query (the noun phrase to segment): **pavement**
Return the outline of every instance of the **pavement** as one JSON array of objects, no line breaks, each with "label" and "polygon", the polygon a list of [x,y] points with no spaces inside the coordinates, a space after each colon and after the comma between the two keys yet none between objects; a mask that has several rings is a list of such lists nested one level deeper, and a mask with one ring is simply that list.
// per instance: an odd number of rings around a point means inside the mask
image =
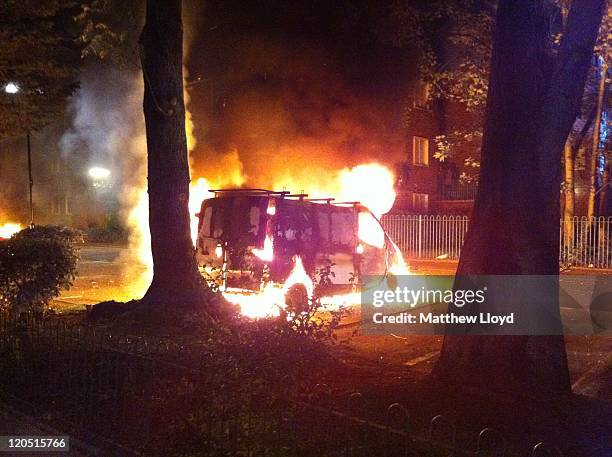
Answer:
[{"label": "pavement", "polygon": [[[458,260],[443,259],[427,259],[405,258],[406,262],[410,265],[410,270],[415,273],[420,274],[454,275],[456,271],[458,263]],[[565,275],[612,275],[612,269],[588,267],[573,267],[561,273]]]},{"label": "pavement", "polygon": [[454,275],[457,269],[458,261],[456,260],[447,260],[425,259],[406,258],[405,261],[409,266],[412,273],[424,275]]},{"label": "pavement", "polygon": [[[25,415],[7,404],[0,402],[0,436],[29,437],[51,437],[70,436],[62,431],[47,425],[30,416]],[[0,451],[0,457],[26,457],[30,456],[41,457],[84,457],[97,455],[101,455],[98,450],[85,444],[80,440],[69,437],[70,450],[66,452],[6,452]]]}]

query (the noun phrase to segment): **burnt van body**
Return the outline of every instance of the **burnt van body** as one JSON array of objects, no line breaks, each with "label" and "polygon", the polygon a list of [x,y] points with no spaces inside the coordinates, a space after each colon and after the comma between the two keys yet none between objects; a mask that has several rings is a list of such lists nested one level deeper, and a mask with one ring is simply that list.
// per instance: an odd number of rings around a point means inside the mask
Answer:
[{"label": "burnt van body", "polygon": [[357,203],[335,204],[330,200],[309,200],[302,196],[292,196],[285,192],[275,192],[263,190],[224,190],[215,192],[215,197],[203,201],[198,217],[197,261],[202,266],[211,266],[231,271],[247,271],[257,275],[263,271],[263,266],[268,265],[270,280],[283,283],[293,266],[295,256],[300,256],[308,274],[312,274],[333,262],[334,282],[340,284],[349,284],[359,275],[364,263],[364,250],[358,238],[358,220],[360,207]]}]

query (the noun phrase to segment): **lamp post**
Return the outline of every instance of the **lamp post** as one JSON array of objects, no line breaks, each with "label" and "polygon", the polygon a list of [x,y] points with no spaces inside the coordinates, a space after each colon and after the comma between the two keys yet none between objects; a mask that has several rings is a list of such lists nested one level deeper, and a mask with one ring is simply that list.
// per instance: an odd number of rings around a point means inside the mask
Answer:
[{"label": "lamp post", "polygon": [[27,152],[28,166],[29,188],[29,198],[30,220],[30,227],[33,228],[34,226],[34,219],[33,196],[33,178],[32,171],[31,150],[30,131],[28,130],[26,135],[27,143]]},{"label": "lamp post", "polygon": [[[28,128],[26,135],[27,147],[28,173],[29,187],[29,199],[30,221],[30,227],[34,227],[34,219],[33,196],[33,178],[32,171],[31,148],[31,143],[30,132]],[[8,82],[4,87],[4,91],[8,94],[15,94],[19,93],[21,89],[20,89],[19,85],[13,82]]]}]

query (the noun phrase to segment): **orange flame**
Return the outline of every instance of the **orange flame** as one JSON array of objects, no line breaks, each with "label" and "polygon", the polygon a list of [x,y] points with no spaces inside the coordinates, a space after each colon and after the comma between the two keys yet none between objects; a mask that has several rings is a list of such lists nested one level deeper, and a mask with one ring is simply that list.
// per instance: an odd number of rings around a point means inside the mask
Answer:
[{"label": "orange flame", "polygon": [[0,226],[0,238],[10,238],[15,234],[23,229],[23,228],[20,224],[16,223],[12,223],[8,222],[1,225]]},{"label": "orange flame", "polygon": [[[294,267],[283,285],[268,283],[257,293],[243,289],[231,288],[223,292],[223,296],[230,302],[240,307],[241,314],[254,319],[279,316],[281,310],[286,307],[286,293],[295,285],[301,284],[305,287],[308,298],[312,300],[314,293],[314,283],[305,271],[302,260],[298,255],[294,259]],[[347,293],[321,297],[321,310],[332,311],[360,304],[361,299],[360,292]]]},{"label": "orange flame", "polygon": [[350,169],[341,170],[340,179],[341,186],[339,198],[346,200],[358,201],[364,206],[368,208],[376,217],[380,217],[391,209],[395,201],[396,193],[394,189],[395,177],[391,170],[381,164],[375,163],[363,164]]},{"label": "orange flame", "polygon": [[273,240],[270,234],[265,236],[264,245],[263,249],[254,248],[251,252],[263,261],[266,262],[271,262],[273,259]]},{"label": "orange flame", "polygon": [[401,275],[409,275],[411,274],[408,266],[404,260],[403,256],[400,249],[393,240],[389,239],[389,241],[393,249],[393,259],[390,267],[388,272],[396,276]]},{"label": "orange flame", "polygon": [[203,177],[191,182],[190,189],[189,205],[190,222],[191,236],[194,247],[197,243],[198,231],[198,224],[199,222],[197,214],[199,213],[203,200],[213,197],[209,191],[210,187],[208,181]]},{"label": "orange flame", "polygon": [[306,288],[307,296],[310,298],[312,298],[314,291],[314,284],[312,280],[308,275],[304,268],[302,260],[300,256],[295,256],[294,261],[294,266],[291,272],[285,282],[283,288],[284,293],[288,292],[291,287],[298,284],[302,284]]},{"label": "orange flame", "polygon": [[358,237],[366,244],[380,248],[384,248],[385,240],[384,233],[377,220],[391,209],[396,199],[396,193],[394,189],[395,179],[394,173],[387,167],[381,164],[373,162],[359,165],[352,168],[346,168],[330,173],[330,178],[321,183],[320,176],[313,177],[309,180],[299,179],[294,179],[290,176],[284,176],[274,183],[279,188],[299,189],[313,198],[320,198],[335,197],[337,202],[358,202],[369,211],[362,211],[359,215],[359,222]]},{"label": "orange flame", "polygon": [[[273,255],[274,251],[273,247],[272,228],[272,221],[268,219],[266,230],[266,237],[265,237],[263,249],[256,248],[252,249],[252,253],[258,257],[265,262],[271,262],[273,259]],[[270,216],[274,216],[276,213],[276,202],[274,199],[270,199],[268,203],[267,210],[267,214]]]},{"label": "orange flame", "polygon": [[[386,236],[377,219],[390,210],[396,198],[394,187],[395,176],[387,167],[376,163],[370,163],[357,166],[351,169],[346,168],[336,174],[337,178],[332,185],[337,201],[359,202],[370,211],[360,211],[359,218],[358,237],[362,242],[383,249],[388,240],[391,247],[389,273],[396,275],[411,274],[397,245]],[[285,295],[295,284],[302,284],[306,289],[308,296],[312,297],[314,289],[313,281],[306,272],[301,257],[295,256],[293,269],[283,285],[268,283],[257,293],[239,289],[228,289],[223,293],[226,299],[240,307],[243,315],[253,318],[272,316],[278,316],[281,310],[286,306]],[[322,308],[332,310],[361,303],[359,291],[352,293],[321,297]],[[273,260],[273,238],[268,227],[263,249],[253,249],[252,253],[268,263]],[[320,189],[306,187],[304,191],[312,197],[330,196]],[[266,213],[271,216],[276,214],[275,202],[271,200]],[[364,247],[361,243],[356,247],[357,253],[364,253]]]},{"label": "orange flame", "polygon": [[270,199],[268,205],[267,210],[267,214],[271,216],[274,216],[276,213],[276,202],[274,199]]},{"label": "orange flame", "polygon": [[267,283],[258,293],[236,288],[229,288],[222,294],[229,302],[239,306],[242,314],[248,317],[254,318],[275,317],[280,316],[280,310],[286,308],[286,301],[285,297],[288,291],[295,285],[302,284],[305,288],[309,299],[312,299],[314,291],[314,283],[305,270],[302,260],[300,256],[294,256],[294,267],[283,285],[275,284],[271,282]]},{"label": "orange flame", "polygon": [[138,297],[143,295],[146,291],[151,282],[153,275],[153,264],[151,250],[151,242],[148,219],[149,217],[148,194],[146,188],[141,188],[131,196],[131,208],[128,213],[127,218],[127,224],[131,229],[128,242],[129,246],[126,256],[128,257],[124,263],[126,266],[125,276],[131,278],[127,292],[129,297]]},{"label": "orange flame", "polygon": [[392,172],[385,166],[375,163],[370,163],[357,166],[349,170],[343,170],[340,175],[341,188],[340,193],[340,199],[348,201],[358,201],[371,212],[360,212],[358,221],[359,225],[358,232],[359,239],[365,243],[383,249],[385,241],[384,232],[376,219],[380,217],[391,209],[396,197],[394,186],[395,178]]},{"label": "orange flame", "polygon": [[[358,201],[372,213],[360,212],[358,235],[363,243],[378,247],[385,247],[385,234],[376,219],[389,211],[395,199],[394,182],[394,175],[388,168],[376,163],[358,165],[351,169],[343,169],[335,174],[336,179],[331,179],[331,189],[304,189],[311,197],[336,196],[336,201]],[[312,297],[314,289],[313,281],[306,272],[301,257],[295,256],[293,269],[284,284],[266,283],[257,294],[243,289],[229,288],[222,293],[227,300],[239,306],[245,316],[256,318],[279,315],[282,308],[286,307],[285,296],[291,287],[301,283],[306,289],[308,296]],[[150,237],[148,223],[148,195],[144,186],[135,195],[128,217],[128,224],[134,229],[130,242],[130,248],[135,254],[139,270],[138,279],[132,282],[131,292],[133,296],[141,295],[149,285],[152,275],[152,263],[150,249]],[[190,186],[189,208],[192,239],[195,245],[197,238],[198,214],[203,200],[214,196],[207,191],[212,187],[239,186],[246,181],[241,169],[235,169],[226,174],[225,178],[217,183],[203,178],[195,179]],[[360,303],[360,294],[357,292],[321,298],[321,302],[325,309],[336,309],[341,306],[348,306]],[[252,253],[266,262],[273,260],[273,239],[271,230],[266,230],[267,234],[262,249],[253,249]],[[410,274],[397,246],[393,243],[394,252],[389,272],[393,274]],[[275,202],[272,200],[266,211],[269,216],[274,216],[276,212]],[[358,252],[364,252],[363,244],[359,244],[357,248]]]},{"label": "orange flame", "polygon": [[259,293],[254,293],[248,290],[233,288],[229,288],[223,292],[223,297],[231,303],[240,307],[241,314],[254,319],[279,316],[281,308],[279,304],[284,303],[284,299],[281,286],[269,282]]}]

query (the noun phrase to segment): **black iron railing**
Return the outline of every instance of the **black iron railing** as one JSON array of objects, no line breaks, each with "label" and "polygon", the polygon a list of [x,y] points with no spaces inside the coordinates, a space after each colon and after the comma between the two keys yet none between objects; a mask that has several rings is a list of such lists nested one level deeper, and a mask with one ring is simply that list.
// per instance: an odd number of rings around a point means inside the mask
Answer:
[{"label": "black iron railing", "polygon": [[439,187],[439,198],[442,200],[474,200],[477,192],[478,184],[476,183],[458,183],[446,184],[441,184]]}]

